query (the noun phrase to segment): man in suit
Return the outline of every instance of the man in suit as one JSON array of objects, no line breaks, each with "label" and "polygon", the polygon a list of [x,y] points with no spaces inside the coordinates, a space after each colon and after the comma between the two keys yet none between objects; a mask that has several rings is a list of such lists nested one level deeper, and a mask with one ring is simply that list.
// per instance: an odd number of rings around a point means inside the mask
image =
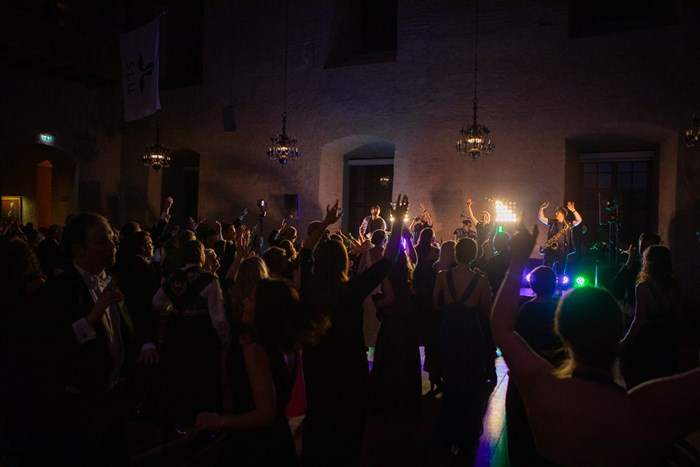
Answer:
[{"label": "man in suit", "polygon": [[37,255],[41,263],[42,268],[46,276],[50,278],[60,274],[62,265],[64,261],[60,246],[62,235],[62,227],[56,224],[49,226],[47,233],[47,237],[37,246]]},{"label": "man in suit", "polygon": [[128,464],[127,445],[124,427],[123,390],[126,371],[135,359],[133,326],[129,315],[123,304],[123,295],[105,270],[115,262],[116,249],[112,231],[106,219],[99,215],[83,213],[74,217],[64,230],[63,245],[72,257],[72,263],[64,272],[47,283],[38,293],[34,308],[37,319],[33,363],[39,379],[32,381],[37,419],[36,448],[31,451],[28,464],[63,465],[86,466],[119,466]]}]

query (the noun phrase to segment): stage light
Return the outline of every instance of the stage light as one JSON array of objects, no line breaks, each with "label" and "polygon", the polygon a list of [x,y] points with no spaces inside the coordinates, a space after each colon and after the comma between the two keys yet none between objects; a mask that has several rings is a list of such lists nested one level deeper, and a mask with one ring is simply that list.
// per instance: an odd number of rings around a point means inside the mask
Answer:
[{"label": "stage light", "polygon": [[578,276],[575,280],[575,286],[578,287],[583,287],[586,283],[586,278],[582,276]]},{"label": "stage light", "polygon": [[[410,218],[407,213],[407,215],[404,216],[404,224],[409,224],[410,222]],[[390,214],[389,219],[389,221],[392,225],[395,220],[394,216]]]},{"label": "stage light", "polygon": [[561,284],[564,286],[568,285],[570,282],[570,278],[568,277],[570,276],[564,275],[562,276],[561,277]]},{"label": "stage light", "polygon": [[517,222],[517,207],[514,201],[499,200],[495,200],[495,210],[496,216],[495,221],[501,223],[513,223]]},{"label": "stage light", "polygon": [[53,145],[55,141],[54,135],[42,133],[39,135],[39,139],[40,143],[47,145]]}]

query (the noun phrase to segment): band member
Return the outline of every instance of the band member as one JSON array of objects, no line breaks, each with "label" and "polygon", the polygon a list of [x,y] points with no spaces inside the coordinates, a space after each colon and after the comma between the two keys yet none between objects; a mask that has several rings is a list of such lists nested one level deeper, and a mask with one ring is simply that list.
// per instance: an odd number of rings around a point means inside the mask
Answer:
[{"label": "band member", "polygon": [[433,221],[431,216],[425,208],[422,203],[419,203],[419,207],[421,210],[421,215],[414,218],[410,224],[409,229],[413,236],[413,241],[414,245],[417,245],[420,234],[423,229],[433,227]]},{"label": "band member", "polygon": [[453,240],[457,241],[462,238],[471,238],[477,241],[477,232],[473,228],[473,223],[471,219],[467,218],[462,221],[462,226],[454,230],[453,235]]},{"label": "band member", "polygon": [[476,229],[477,238],[476,238],[479,249],[478,257],[481,255],[481,248],[484,242],[491,238],[493,229],[493,225],[491,222],[491,217],[489,211],[482,211],[480,215],[480,219],[477,219],[472,210],[472,199],[467,199],[467,209],[468,217],[472,222]]},{"label": "band member", "polygon": [[376,230],[387,230],[387,225],[384,219],[380,215],[380,207],[377,205],[373,205],[370,211],[371,215],[364,218],[359,229],[360,240],[369,239],[372,233]]},{"label": "band member", "polygon": [[[546,218],[543,211],[549,206],[549,202],[545,201],[539,208],[538,219],[544,224],[548,226],[548,230],[547,241],[541,246],[540,251],[543,256],[543,265],[550,266],[559,274],[565,274],[568,254],[569,255],[575,252],[575,248],[573,240],[572,228],[578,225],[582,222],[582,217],[576,210],[573,202],[567,202],[567,208],[558,207],[555,212],[555,219]],[[574,220],[571,225],[566,221],[567,213],[567,209],[574,215]]]}]

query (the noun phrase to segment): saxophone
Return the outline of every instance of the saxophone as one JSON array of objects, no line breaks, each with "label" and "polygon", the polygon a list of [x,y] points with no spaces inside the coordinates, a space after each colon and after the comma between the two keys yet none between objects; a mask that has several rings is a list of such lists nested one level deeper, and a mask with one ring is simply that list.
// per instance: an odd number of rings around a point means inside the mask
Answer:
[{"label": "saxophone", "polygon": [[564,227],[547,240],[544,244],[539,247],[539,254],[543,256],[545,249],[557,250],[559,247],[559,240],[566,232],[570,227],[568,222],[564,221]]}]

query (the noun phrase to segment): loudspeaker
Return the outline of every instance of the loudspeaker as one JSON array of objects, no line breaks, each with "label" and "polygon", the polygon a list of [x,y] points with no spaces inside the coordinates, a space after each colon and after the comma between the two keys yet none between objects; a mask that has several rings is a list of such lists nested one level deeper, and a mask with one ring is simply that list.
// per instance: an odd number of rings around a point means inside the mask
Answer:
[{"label": "loudspeaker", "polygon": [[234,107],[231,105],[223,108],[222,112],[224,131],[227,132],[234,132],[236,129],[234,111]]},{"label": "loudspeaker", "polygon": [[298,194],[284,194],[284,210],[283,214],[285,218],[290,219],[299,219],[299,199]]}]

